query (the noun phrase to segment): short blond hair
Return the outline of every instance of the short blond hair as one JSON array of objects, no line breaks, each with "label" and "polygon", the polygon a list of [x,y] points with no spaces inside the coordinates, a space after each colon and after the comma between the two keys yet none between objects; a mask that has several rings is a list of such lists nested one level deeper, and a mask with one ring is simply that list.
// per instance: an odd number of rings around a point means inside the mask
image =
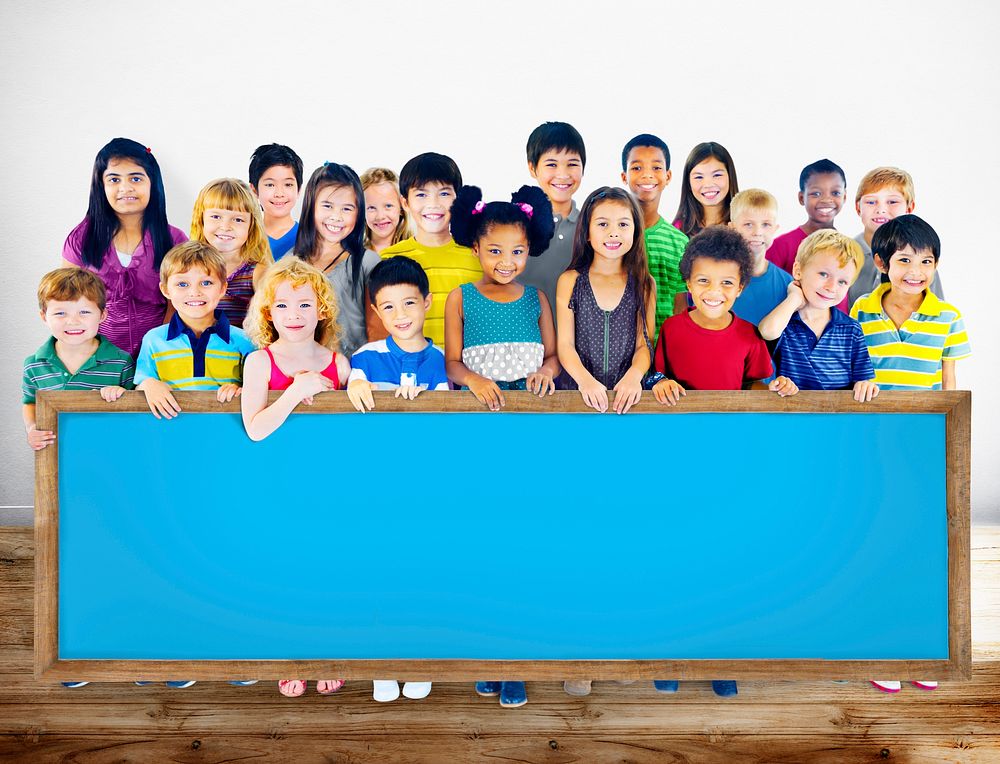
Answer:
[{"label": "short blond hair", "polygon": [[247,239],[240,252],[246,262],[257,264],[262,262],[269,265],[273,260],[265,230],[260,204],[249,185],[243,181],[235,178],[220,178],[210,182],[198,193],[193,209],[190,235],[192,239],[205,242],[204,225],[204,214],[207,209],[219,209],[245,213],[251,218]]},{"label": "short blond hair", "polygon": [[342,331],[338,321],[339,309],[333,289],[325,275],[318,269],[297,256],[289,254],[269,267],[265,272],[249,304],[245,326],[246,333],[253,343],[261,348],[267,347],[278,339],[277,331],[271,319],[270,308],[274,301],[277,288],[283,282],[290,282],[293,288],[309,285],[316,295],[319,320],[314,338],[318,343],[336,352],[339,348]]},{"label": "short blond hair", "polygon": [[225,262],[221,254],[211,246],[203,242],[192,239],[174,247],[166,253],[160,267],[160,280],[162,284],[166,284],[170,277],[177,273],[185,272],[194,267],[199,267],[209,274],[215,276],[225,283],[227,274]]},{"label": "short blond hair", "polygon": [[49,272],[42,277],[37,293],[39,310],[45,312],[50,301],[73,301],[84,298],[93,302],[103,314],[106,307],[106,290],[103,281],[91,271],[76,267],[63,267]]},{"label": "short blond hair", "polygon": [[738,192],[732,199],[730,203],[730,221],[737,216],[752,210],[759,211],[769,211],[776,214],[778,210],[778,204],[776,198],[765,190],[757,188],[751,188]]},{"label": "short blond hair", "polygon": [[800,244],[794,261],[803,269],[813,258],[822,253],[832,253],[836,256],[839,267],[846,267],[850,261],[855,264],[855,272],[851,284],[855,281],[860,273],[864,260],[864,255],[861,246],[853,239],[833,229],[821,229],[806,237]]},{"label": "short blond hair", "polygon": [[903,196],[908,206],[913,205],[915,200],[914,184],[911,176],[905,171],[899,168],[886,166],[873,169],[864,175],[859,184],[855,200],[857,206],[863,196],[885,188],[897,188]]}]

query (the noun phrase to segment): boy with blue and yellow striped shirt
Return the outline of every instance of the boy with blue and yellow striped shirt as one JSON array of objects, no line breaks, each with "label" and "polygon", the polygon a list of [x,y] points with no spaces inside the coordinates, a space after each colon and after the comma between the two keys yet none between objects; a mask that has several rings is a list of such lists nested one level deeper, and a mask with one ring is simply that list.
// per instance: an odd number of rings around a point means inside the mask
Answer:
[{"label": "boy with blue and yellow striped shirt", "polygon": [[907,214],[888,221],[875,231],[872,240],[872,252],[875,265],[889,279],[870,293],[859,298],[852,307],[850,315],[861,324],[875,370],[877,384],[883,390],[957,389],[954,361],[971,355],[971,350],[961,314],[957,308],[935,296],[929,287],[933,282],[940,255],[940,240],[933,228],[918,216]]},{"label": "boy with blue and yellow striped shirt", "polygon": [[171,390],[216,390],[219,402],[230,401],[240,390],[244,357],[255,348],[241,329],[230,325],[223,312],[216,307],[226,291],[226,267],[222,256],[209,245],[192,240],[176,246],[165,255],[160,268],[160,288],[176,312],[167,324],[152,329],[144,336],[137,360],[135,378],[136,388],[144,392],[151,411],[157,418],[174,418],[181,410]]}]

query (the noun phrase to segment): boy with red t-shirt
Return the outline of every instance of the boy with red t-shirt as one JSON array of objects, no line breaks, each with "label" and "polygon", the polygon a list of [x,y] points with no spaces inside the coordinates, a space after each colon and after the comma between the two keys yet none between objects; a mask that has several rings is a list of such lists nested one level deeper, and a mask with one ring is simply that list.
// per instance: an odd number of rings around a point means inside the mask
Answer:
[{"label": "boy with red t-shirt", "polygon": [[[771,376],[773,371],[767,347],[754,325],[731,313],[732,305],[750,279],[753,266],[753,256],[747,244],[735,230],[720,225],[705,229],[690,240],[679,265],[694,307],[665,320],[661,328],[654,358],[655,369],[666,376],[653,387],[654,396],[662,404],[675,405],[686,389],[707,390],[742,390]],[[797,393],[797,386],[786,377],[780,376],[768,383],[767,388],[783,397]]]}]

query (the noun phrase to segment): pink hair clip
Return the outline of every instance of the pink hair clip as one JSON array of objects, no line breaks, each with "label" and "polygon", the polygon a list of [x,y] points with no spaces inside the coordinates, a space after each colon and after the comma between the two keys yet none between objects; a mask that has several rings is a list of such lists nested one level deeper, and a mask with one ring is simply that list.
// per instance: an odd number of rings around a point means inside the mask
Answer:
[{"label": "pink hair clip", "polygon": [[533,208],[531,204],[525,203],[516,203],[519,208],[531,219],[533,215]]},{"label": "pink hair clip", "polygon": [[482,213],[486,205],[484,201],[480,200],[475,205],[473,210],[471,214],[478,214]]}]

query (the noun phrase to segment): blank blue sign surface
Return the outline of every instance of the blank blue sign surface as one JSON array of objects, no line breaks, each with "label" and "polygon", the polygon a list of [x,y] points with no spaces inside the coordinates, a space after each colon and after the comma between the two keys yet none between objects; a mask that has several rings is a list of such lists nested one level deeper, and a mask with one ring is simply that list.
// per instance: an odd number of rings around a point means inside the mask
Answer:
[{"label": "blank blue sign surface", "polygon": [[368,414],[296,415],[261,444],[247,440],[237,414],[183,414],[174,421],[158,421],[148,414],[59,414],[59,658],[75,659],[948,659],[945,415],[941,414]]}]

